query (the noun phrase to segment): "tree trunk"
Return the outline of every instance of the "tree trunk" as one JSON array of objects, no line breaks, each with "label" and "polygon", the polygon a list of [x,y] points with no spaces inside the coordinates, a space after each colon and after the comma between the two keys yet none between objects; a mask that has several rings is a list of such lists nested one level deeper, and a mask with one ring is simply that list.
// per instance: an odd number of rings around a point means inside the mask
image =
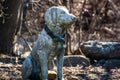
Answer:
[{"label": "tree trunk", "polygon": [[21,15],[22,11],[21,13],[22,4],[22,0],[4,0],[6,1],[2,0],[5,2],[0,3],[3,7],[1,10],[2,10],[3,14],[4,15],[0,17],[0,53],[12,53],[13,51],[13,47],[14,37],[17,30],[17,27],[18,29],[21,25]]}]

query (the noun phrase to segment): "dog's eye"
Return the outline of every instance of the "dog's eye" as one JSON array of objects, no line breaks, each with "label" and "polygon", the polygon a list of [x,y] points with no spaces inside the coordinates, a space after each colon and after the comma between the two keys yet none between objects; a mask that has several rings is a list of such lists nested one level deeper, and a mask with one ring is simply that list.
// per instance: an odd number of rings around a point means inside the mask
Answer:
[{"label": "dog's eye", "polygon": [[62,13],[61,11],[61,14],[65,14],[64,10]]}]

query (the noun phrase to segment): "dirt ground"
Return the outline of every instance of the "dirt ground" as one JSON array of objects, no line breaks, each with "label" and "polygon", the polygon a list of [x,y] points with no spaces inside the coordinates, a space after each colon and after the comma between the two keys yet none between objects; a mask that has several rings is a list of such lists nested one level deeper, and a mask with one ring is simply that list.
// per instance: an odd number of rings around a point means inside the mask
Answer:
[{"label": "dirt ground", "polygon": [[[87,67],[80,66],[78,65],[75,67],[69,66],[71,67],[65,67],[64,65],[63,69],[63,73],[65,80],[119,80],[120,78],[120,70],[119,66],[115,66],[114,68],[110,68],[109,66],[105,67],[97,63],[94,64],[96,65],[91,65]],[[21,70],[22,64],[23,59],[16,57],[4,55],[0,56],[0,80],[22,80],[21,74]]]}]

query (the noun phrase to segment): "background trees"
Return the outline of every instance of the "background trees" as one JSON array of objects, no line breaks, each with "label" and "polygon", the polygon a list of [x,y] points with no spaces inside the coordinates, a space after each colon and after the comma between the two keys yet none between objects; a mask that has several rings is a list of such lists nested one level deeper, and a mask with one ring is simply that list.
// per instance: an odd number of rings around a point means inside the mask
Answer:
[{"label": "background trees", "polygon": [[13,49],[13,47],[15,35],[17,31],[17,29],[19,29],[21,25],[22,11],[23,1],[21,0],[0,0],[0,53],[12,53]]},{"label": "background trees", "polygon": [[[58,5],[67,7],[71,13],[75,14],[78,18],[78,20],[74,26],[67,30],[70,34],[67,44],[68,46],[67,50],[67,54],[80,54],[80,47],[79,47],[81,42],[90,40],[107,41],[120,41],[120,25],[119,27],[120,21],[120,16],[119,18],[120,12],[120,1],[118,0],[93,0],[95,1],[89,0],[31,0],[34,1],[26,5],[28,5],[28,11],[25,22],[26,28],[25,30],[22,30],[23,34],[21,35],[24,36],[25,40],[27,40],[31,47],[33,44],[33,42],[35,42],[37,38],[37,36],[40,32],[43,27],[44,23],[44,14],[45,12],[49,7]],[[24,5],[24,1],[30,1],[28,0],[15,0],[11,1],[7,0],[1,0],[0,2],[0,6],[2,6],[0,9],[0,52],[3,53],[11,53],[13,50],[13,44],[19,43],[18,45],[22,45],[24,47],[22,50],[24,53],[24,50],[28,50],[25,42],[24,41],[20,42],[21,38],[20,36],[16,41],[14,41],[14,37],[16,33],[21,31],[21,26],[22,24],[21,22],[23,17],[22,16],[21,18]],[[30,39],[28,38],[32,38],[32,40]],[[16,47],[19,48],[19,46]],[[3,14],[4,12],[4,16]]]}]

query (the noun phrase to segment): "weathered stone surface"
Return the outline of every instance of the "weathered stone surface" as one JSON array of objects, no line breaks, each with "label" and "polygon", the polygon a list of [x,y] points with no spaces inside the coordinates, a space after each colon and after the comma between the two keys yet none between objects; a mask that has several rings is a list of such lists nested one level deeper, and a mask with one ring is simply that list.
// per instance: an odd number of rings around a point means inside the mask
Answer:
[{"label": "weathered stone surface", "polygon": [[57,57],[58,69],[57,68],[58,78],[60,80],[62,80],[62,74],[63,60],[65,48],[64,45],[65,45],[65,41],[63,35],[67,34],[66,33],[66,28],[71,26],[75,21],[76,20],[76,16],[68,12],[70,11],[64,7],[58,6],[54,6],[50,8],[46,11],[46,12],[44,16],[45,22],[45,26],[37,40],[36,43],[33,48],[29,56],[31,57],[27,57],[23,63],[22,70],[22,74],[23,80],[30,79],[39,79],[39,73],[43,74],[41,75],[43,80],[48,80],[48,75],[47,73],[48,69],[52,69],[53,67],[52,59],[53,61],[54,57]]},{"label": "weathered stone surface", "polygon": [[115,59],[120,58],[120,43],[118,42],[103,42],[91,41],[87,41],[89,42],[85,42],[81,43],[81,49],[83,53],[84,53],[86,57],[93,59]]}]

